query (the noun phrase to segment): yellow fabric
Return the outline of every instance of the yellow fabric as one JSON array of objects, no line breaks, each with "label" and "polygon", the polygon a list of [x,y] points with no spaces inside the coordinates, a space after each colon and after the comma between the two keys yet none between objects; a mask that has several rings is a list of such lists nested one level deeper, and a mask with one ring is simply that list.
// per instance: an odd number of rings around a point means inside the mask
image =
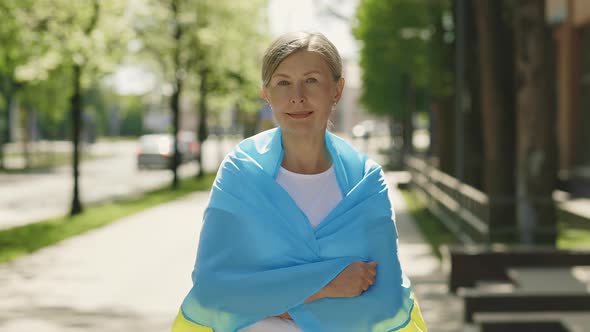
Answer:
[{"label": "yellow fabric", "polygon": [[[180,310],[173,324],[172,328],[172,332],[214,332],[211,328],[196,324],[190,321],[185,318]],[[411,318],[409,323],[401,329],[396,331],[403,332],[428,332],[420,310],[417,300],[414,300],[414,305],[411,314]]]},{"label": "yellow fabric", "polygon": [[188,320],[184,316],[180,310],[172,326],[172,332],[213,332],[213,329],[205,326],[199,325]]},{"label": "yellow fabric", "polygon": [[420,310],[418,302],[414,297],[414,303],[413,308],[411,314],[410,322],[402,328],[396,331],[403,332],[428,332]]}]

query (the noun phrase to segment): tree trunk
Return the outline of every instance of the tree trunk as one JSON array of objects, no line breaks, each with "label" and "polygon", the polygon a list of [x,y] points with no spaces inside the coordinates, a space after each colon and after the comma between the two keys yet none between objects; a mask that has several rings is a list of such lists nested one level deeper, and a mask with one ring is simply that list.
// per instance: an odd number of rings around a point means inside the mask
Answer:
[{"label": "tree trunk", "polygon": [[[80,155],[79,151],[80,147],[80,136],[82,129],[82,97],[81,78],[83,66],[82,64],[74,62],[73,68],[73,94],[70,99],[72,116],[72,127],[73,163],[73,176],[74,180],[73,195],[70,215],[73,216],[82,213],[83,209],[79,195],[79,173]],[[99,18],[100,8],[100,0],[93,0],[93,14],[88,25],[84,30],[84,35],[89,36],[96,26]]]},{"label": "tree trunk", "polygon": [[208,75],[209,71],[207,67],[203,67],[200,71],[200,90],[199,109],[198,120],[199,118],[198,137],[199,145],[201,149],[198,155],[199,170],[197,174],[197,178],[201,178],[204,176],[204,172],[202,160],[202,149],[204,141],[208,138],[207,121],[207,111]]},{"label": "tree trunk", "polygon": [[521,0],[515,3],[516,58],[517,82],[516,80],[518,128],[517,157],[517,189],[518,195],[517,212],[521,242],[527,244],[539,243],[548,244],[555,244],[556,236],[556,212],[552,194],[556,184],[557,163],[556,159],[556,116],[551,98],[552,92],[550,88],[550,71],[555,69],[550,66],[547,38],[545,19],[545,0]]},{"label": "tree trunk", "polygon": [[181,47],[181,39],[183,34],[178,17],[180,12],[177,1],[172,1],[171,8],[174,19],[174,32],[173,36],[175,45],[174,54],[174,90],[170,102],[172,114],[173,144],[173,156],[171,170],[173,174],[172,189],[176,190],[179,185],[178,169],[181,159],[178,144],[178,135],[180,123],[180,98],[183,86],[184,73],[181,69],[180,51]]},{"label": "tree trunk", "polygon": [[179,135],[180,115],[180,95],[182,84],[179,80],[175,83],[176,87],[171,97],[172,125],[173,147],[173,155],[171,167],[171,170],[173,174],[172,189],[177,189],[179,184],[178,171],[179,164],[181,159],[178,142]]},{"label": "tree trunk", "polygon": [[489,214],[490,242],[511,242],[517,239],[516,230],[514,170],[515,166],[515,130],[513,79],[514,71],[511,42],[507,43],[502,28],[510,25],[502,20],[502,1],[494,0],[482,0],[475,3],[474,15],[477,19],[477,28],[479,35],[479,46],[480,54],[479,58],[482,118],[482,125],[484,136],[484,156],[485,160],[484,177],[484,190],[489,198]]},{"label": "tree trunk", "polygon": [[10,129],[11,123],[11,116],[10,112],[15,99],[15,97],[19,90],[22,89],[23,85],[22,83],[15,82],[12,77],[8,75],[0,77],[2,80],[0,83],[3,97],[5,102],[5,113],[3,114],[4,118],[0,122],[0,169],[5,169],[4,145],[11,141]]},{"label": "tree trunk", "polygon": [[465,149],[464,182],[469,185],[478,189],[482,190],[483,164],[483,144],[480,100],[479,67],[479,55],[478,38],[476,26],[476,18],[472,15],[474,2],[469,0],[466,4],[466,12],[469,13],[466,17],[466,73],[465,77],[466,81],[466,91],[469,101],[464,114],[465,119],[464,134]]},{"label": "tree trunk", "polygon": [[80,214],[83,210],[79,195],[79,166],[80,158],[79,149],[80,135],[82,123],[81,118],[82,111],[81,88],[81,73],[82,69],[80,65],[75,64],[73,67],[73,87],[74,93],[70,99],[72,118],[72,133],[73,155],[73,178],[74,182],[72,203],[70,213],[71,216]]},{"label": "tree trunk", "polygon": [[466,53],[465,40],[466,31],[465,24],[466,19],[465,4],[466,0],[455,0],[453,3],[454,8],[455,40],[455,52],[454,57],[455,61],[454,90],[455,94],[454,113],[454,153],[454,172],[450,173],[460,182],[464,182],[465,178],[464,174],[465,158],[465,127],[464,123],[466,102],[465,65]]},{"label": "tree trunk", "polygon": [[393,113],[389,113],[387,117],[388,122],[389,140],[388,162],[387,169],[397,169],[401,168],[404,164],[405,160],[402,159],[400,151],[400,146],[398,142],[399,138],[399,134],[396,131],[397,124],[393,115]]},{"label": "tree trunk", "polygon": [[450,175],[454,174],[454,151],[455,114],[453,107],[453,102],[452,97],[440,97],[436,98],[433,108],[435,133],[434,134],[436,138],[435,153],[438,159],[438,168],[442,171]]},{"label": "tree trunk", "polygon": [[406,109],[403,121],[403,140],[404,144],[403,151],[403,157],[413,154],[414,150],[413,145],[413,135],[414,131],[413,122],[413,116],[415,112],[416,104],[416,91],[413,79],[411,75],[408,75],[406,82]]},{"label": "tree trunk", "polygon": [[19,115],[21,117],[19,122],[22,130],[22,154],[24,158],[24,169],[28,170],[32,167],[30,147],[30,143],[31,139],[30,135],[30,131],[31,111],[29,103],[25,102],[20,109]]},{"label": "tree trunk", "polygon": [[12,103],[13,97],[13,93],[9,91],[9,92],[4,94],[5,106],[5,112],[3,115],[4,119],[0,120],[0,136],[0,170],[4,169],[6,168],[4,154],[4,145],[10,142],[10,110]]},{"label": "tree trunk", "polygon": [[247,112],[242,109],[239,104],[236,104],[237,114],[237,122],[241,125],[242,131],[241,133],[244,138],[250,137],[256,134],[259,127],[260,129],[259,120],[256,112]]}]

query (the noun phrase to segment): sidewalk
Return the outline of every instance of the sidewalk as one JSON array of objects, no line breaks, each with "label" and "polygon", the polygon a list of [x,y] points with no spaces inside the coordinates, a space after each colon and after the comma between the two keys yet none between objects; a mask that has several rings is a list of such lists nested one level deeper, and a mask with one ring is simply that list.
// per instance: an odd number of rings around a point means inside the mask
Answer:
[{"label": "sidewalk", "polygon": [[[209,194],[200,192],[171,203],[155,207],[111,225],[71,239],[8,264],[0,265],[0,331],[13,332],[79,332],[127,332],[132,331],[157,332],[168,331],[182,299],[191,285],[190,275],[193,266],[201,218]],[[400,236],[400,256],[404,268],[412,281],[430,332],[473,331],[462,327],[462,310],[460,300],[446,293],[446,284],[437,259],[416,229],[406,210],[401,195],[392,182],[392,197],[397,213],[397,225]],[[389,174],[393,182],[396,174]]]},{"label": "sidewalk", "polygon": [[128,332],[132,331],[153,332],[168,331],[182,299],[191,284],[190,276],[194,261],[201,216],[208,198],[208,193],[195,193],[183,199],[148,210],[108,226],[68,240],[11,263],[0,266],[0,331],[7,332],[79,332]]},{"label": "sidewalk", "polygon": [[396,224],[399,235],[399,255],[403,269],[410,279],[421,308],[422,313],[429,332],[473,332],[478,331],[477,327],[471,325],[463,326],[463,305],[461,299],[447,291],[447,278],[437,257],[432,253],[430,245],[426,242],[408,211],[403,197],[395,184],[398,174],[391,172],[387,174],[390,185],[390,195],[396,214]]}]

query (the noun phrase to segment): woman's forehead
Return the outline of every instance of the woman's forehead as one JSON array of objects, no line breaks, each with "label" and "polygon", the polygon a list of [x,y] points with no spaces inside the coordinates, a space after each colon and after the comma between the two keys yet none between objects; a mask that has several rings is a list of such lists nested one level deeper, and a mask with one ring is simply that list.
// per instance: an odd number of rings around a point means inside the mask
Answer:
[{"label": "woman's forehead", "polygon": [[281,75],[298,74],[304,75],[314,73],[324,74],[329,73],[329,68],[323,57],[319,53],[310,51],[299,51],[290,55],[281,62],[273,74],[273,76]]}]

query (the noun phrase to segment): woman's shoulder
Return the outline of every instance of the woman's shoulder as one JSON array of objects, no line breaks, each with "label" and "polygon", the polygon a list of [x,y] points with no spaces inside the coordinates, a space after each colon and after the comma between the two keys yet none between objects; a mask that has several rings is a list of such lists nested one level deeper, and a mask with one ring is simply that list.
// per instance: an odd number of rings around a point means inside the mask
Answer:
[{"label": "woman's shoulder", "polygon": [[232,170],[239,171],[244,175],[249,169],[258,171],[261,170],[267,173],[272,174],[281,157],[281,151],[280,138],[277,128],[274,128],[244,139],[233,148],[226,156],[221,165],[220,170]]}]

